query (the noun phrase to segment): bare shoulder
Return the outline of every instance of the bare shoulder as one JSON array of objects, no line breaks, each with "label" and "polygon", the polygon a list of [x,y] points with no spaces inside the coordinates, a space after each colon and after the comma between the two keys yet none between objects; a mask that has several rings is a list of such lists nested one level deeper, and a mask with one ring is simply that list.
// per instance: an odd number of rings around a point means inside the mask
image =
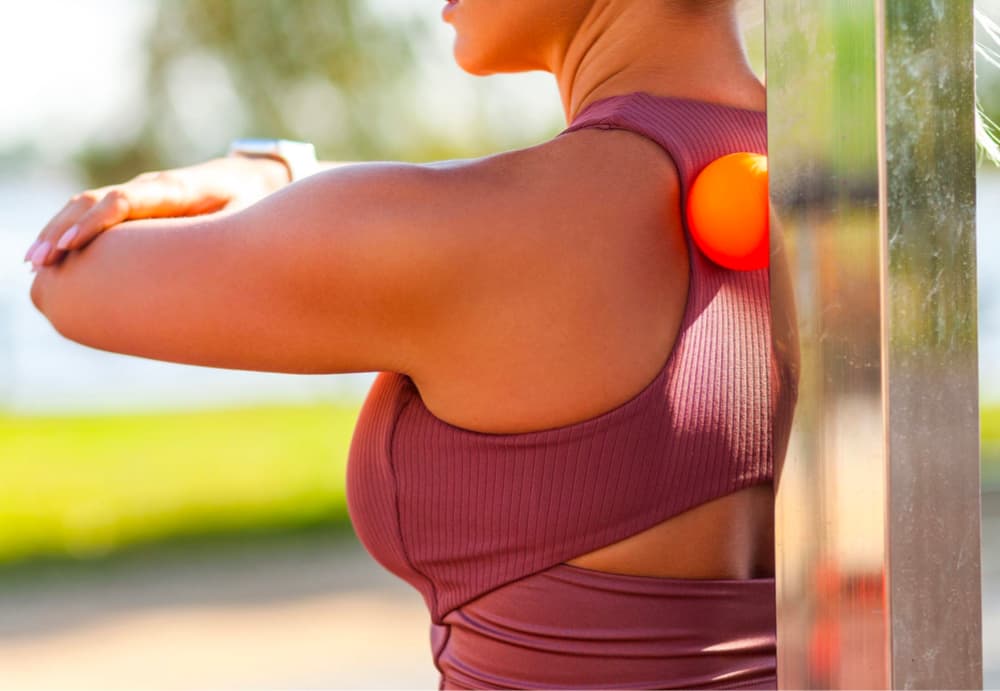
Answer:
[{"label": "bare shoulder", "polygon": [[[627,196],[630,203],[615,212],[641,211],[643,193],[656,189],[657,194],[644,196],[649,201],[670,204],[677,195],[679,186],[674,166],[666,152],[652,140],[629,130],[582,129],[558,136],[534,146],[463,161],[429,164],[426,168],[448,185],[456,185],[470,192],[483,192],[468,200],[480,204],[503,203],[508,214],[536,214],[539,208],[559,208],[563,216],[574,211],[560,204],[562,197],[552,197],[555,192],[592,200],[591,192],[600,191],[600,198],[610,201],[609,195]],[[579,208],[580,215],[587,216],[591,209]],[[517,201],[515,207],[507,206],[510,201]]]},{"label": "bare shoulder", "polygon": [[[513,432],[561,425],[592,416],[632,397],[656,372],[669,352],[686,299],[688,258],[679,216],[679,185],[672,161],[658,144],[629,130],[582,129],[533,146],[431,170],[448,211],[439,217],[465,249],[467,264],[449,299],[451,319],[437,328],[420,364],[411,374],[429,410],[455,425],[492,432]],[[509,407],[497,408],[497,400],[509,401]],[[648,321],[653,314],[664,315],[659,321]]]}]

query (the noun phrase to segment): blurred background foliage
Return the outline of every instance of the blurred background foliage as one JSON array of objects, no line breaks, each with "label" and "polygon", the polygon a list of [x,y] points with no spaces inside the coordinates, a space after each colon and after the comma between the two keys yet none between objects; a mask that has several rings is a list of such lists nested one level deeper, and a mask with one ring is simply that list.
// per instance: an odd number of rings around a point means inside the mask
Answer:
[{"label": "blurred background foliage", "polygon": [[[389,13],[373,11],[372,3],[359,0],[159,0],[148,38],[148,60],[139,116],[130,133],[103,141],[91,141],[75,153],[76,162],[91,185],[128,179],[140,171],[184,165],[225,153],[219,147],[235,136],[280,137],[314,142],[324,158],[331,160],[434,160],[472,156],[527,145],[562,127],[561,119],[552,117],[539,126],[495,128],[473,111],[467,121],[475,131],[459,138],[420,110],[420,90],[435,79],[424,55],[437,13]],[[828,25],[830,33],[857,35],[858,53],[844,56],[826,72],[815,70],[815,79],[832,80],[833,91],[860,94],[854,101],[858,109],[874,108],[874,78],[859,69],[874,50],[874,19],[847,2]],[[985,114],[1000,123],[1000,71],[979,56],[979,94]],[[762,72],[761,24],[750,22],[750,59]],[[851,138],[852,146],[874,154],[875,134],[867,139]],[[810,128],[830,124],[803,121],[803,151],[809,151]],[[977,26],[977,37],[984,45],[992,42],[986,31]],[[864,163],[864,157],[854,150],[843,159]],[[16,148],[7,155],[24,154]]]},{"label": "blurred background foliage", "polygon": [[220,147],[236,136],[279,137],[313,142],[325,160],[388,160],[423,161],[473,156],[534,143],[548,131],[557,131],[564,123],[552,116],[539,127],[527,119],[522,127],[497,128],[476,112],[465,113],[472,132],[460,137],[434,121],[432,113],[422,112],[420,94],[437,79],[425,56],[433,21],[441,21],[429,5],[423,13],[373,11],[372,3],[359,0],[160,0],[148,35],[148,65],[141,99],[142,115],[134,133],[107,143],[92,143],[77,152],[76,159],[90,183],[99,184],[128,179],[140,171],[180,166],[223,154]]},{"label": "blurred background foliage", "polygon": [[283,405],[218,410],[108,414],[23,416],[0,415],[0,450],[4,481],[0,485],[0,562],[48,556],[84,558],[101,557],[129,545],[218,533],[294,530],[324,525],[336,530],[350,530],[345,493],[346,459],[358,410],[355,405]]}]

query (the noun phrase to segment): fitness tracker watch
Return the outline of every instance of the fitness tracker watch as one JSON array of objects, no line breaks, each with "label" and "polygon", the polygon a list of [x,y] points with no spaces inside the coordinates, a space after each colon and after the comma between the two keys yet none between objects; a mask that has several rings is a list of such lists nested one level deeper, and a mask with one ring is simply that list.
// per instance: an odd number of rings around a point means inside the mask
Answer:
[{"label": "fitness tracker watch", "polygon": [[291,183],[319,171],[314,145],[310,143],[277,139],[262,139],[242,138],[233,141],[230,145],[228,155],[233,156],[239,155],[253,157],[260,156],[273,158],[279,160],[285,164],[289,171]]}]

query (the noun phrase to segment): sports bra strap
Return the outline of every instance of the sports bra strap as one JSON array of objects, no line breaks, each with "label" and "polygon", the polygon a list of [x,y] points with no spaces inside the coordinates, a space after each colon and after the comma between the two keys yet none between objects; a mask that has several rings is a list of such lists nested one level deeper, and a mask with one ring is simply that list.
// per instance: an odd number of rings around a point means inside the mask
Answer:
[{"label": "sports bra strap", "polygon": [[672,159],[679,173],[683,199],[697,174],[707,165],[719,157],[736,152],[767,154],[766,113],[732,106],[682,98],[653,95],[646,92],[635,92],[603,98],[588,104],[558,136],[589,127],[604,129],[626,129],[644,136],[660,145]]}]

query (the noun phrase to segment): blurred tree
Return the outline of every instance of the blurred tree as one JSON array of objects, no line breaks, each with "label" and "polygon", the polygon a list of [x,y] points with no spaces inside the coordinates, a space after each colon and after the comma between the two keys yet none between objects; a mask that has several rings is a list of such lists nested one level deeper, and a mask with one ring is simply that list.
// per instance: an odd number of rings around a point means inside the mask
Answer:
[{"label": "blurred tree", "polygon": [[[426,16],[376,14],[364,0],[158,0],[158,13],[149,37],[148,65],[143,102],[136,105],[141,114],[133,133],[119,133],[107,143],[90,142],[74,156],[91,184],[105,184],[126,179],[142,171],[185,165],[223,154],[230,139],[240,136],[277,137],[312,141],[324,160],[438,160],[472,155],[467,138],[461,142],[442,128],[433,128],[413,114],[422,49],[429,37],[429,21],[437,19],[435,11]],[[475,140],[477,153],[511,146],[511,141],[498,141],[486,126],[479,125]],[[519,140],[530,141],[530,133],[522,133]]]},{"label": "blurred tree", "polygon": [[[283,137],[314,142],[322,158],[338,160],[432,160],[472,156],[534,143],[542,132],[521,128],[507,131],[491,130],[483,111],[468,113],[471,135],[458,137],[443,126],[434,127],[415,110],[428,79],[421,75],[422,59],[437,12],[380,14],[365,0],[157,0],[157,15],[149,33],[145,92],[135,106],[137,117],[130,131],[110,133],[103,142],[88,141],[74,156],[90,185],[125,180],[143,171],[184,165],[223,154],[228,141],[238,136]],[[980,59],[978,90],[985,110],[995,122],[1000,122],[1000,70]],[[836,65],[834,88],[858,89],[856,69],[848,63]],[[844,12],[835,23],[836,30],[863,34],[870,29]],[[989,46],[992,40],[980,28],[979,40]],[[858,106],[872,107],[866,100]]]}]

